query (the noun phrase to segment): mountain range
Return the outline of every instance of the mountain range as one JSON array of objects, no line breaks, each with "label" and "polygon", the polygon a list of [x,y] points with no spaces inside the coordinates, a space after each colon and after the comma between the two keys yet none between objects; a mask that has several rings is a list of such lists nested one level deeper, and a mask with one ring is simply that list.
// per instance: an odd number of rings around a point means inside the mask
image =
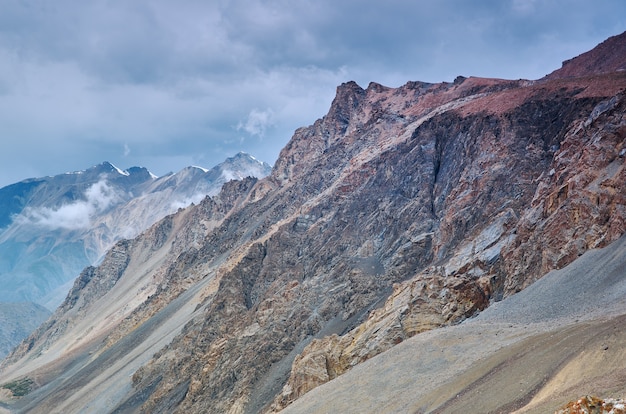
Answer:
[{"label": "mountain range", "polygon": [[[4,307],[4,315],[8,318],[10,308],[15,323],[26,322],[31,331],[48,316],[40,307],[54,311],[62,302],[75,279],[86,266],[96,264],[117,240],[134,237],[160,219],[194,203],[199,203],[204,197],[216,194],[225,182],[250,176],[265,177],[272,168],[247,154],[240,153],[209,170],[199,167],[188,167],[178,172],[156,177],[145,168],[134,167],[122,170],[106,162],[83,171],[26,180],[0,189],[0,303],[20,303],[20,306]],[[18,331],[8,337],[2,334],[0,355],[4,356],[16,342],[28,335]],[[26,314],[37,315],[37,320],[27,319]]]},{"label": "mountain range", "polygon": [[296,130],[267,177],[227,181],[217,194],[167,216],[136,237],[117,241],[97,265],[85,267],[54,314],[30,335],[0,365],[3,408],[10,412],[186,413],[441,412],[551,412],[582,404],[578,397],[593,394],[608,404],[625,395],[626,240],[626,37],[625,33],[606,40],[593,50],[563,63],[563,67],[539,80],[509,80],[459,76],[453,82],[429,83],[412,81],[394,89],[372,82],[365,89],[351,81],[340,85],[328,113],[312,125]]}]

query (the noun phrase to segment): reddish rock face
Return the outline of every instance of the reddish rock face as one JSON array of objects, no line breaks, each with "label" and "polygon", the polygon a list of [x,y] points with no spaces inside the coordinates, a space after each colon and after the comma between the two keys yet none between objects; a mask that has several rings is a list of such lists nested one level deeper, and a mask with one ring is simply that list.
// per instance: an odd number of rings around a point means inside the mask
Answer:
[{"label": "reddish rock face", "polygon": [[[327,115],[309,127],[297,130],[267,179],[226,186],[219,196],[174,219],[178,227],[168,237],[174,249],[154,275],[157,285],[151,295],[108,333],[106,345],[112,349],[140,324],[170,307],[174,299],[213,277],[211,284],[202,287],[201,299],[180,334],[133,374],[133,390],[123,401],[144,411],[251,412],[281,409],[305,392],[402,341],[425,330],[460,322],[538,279],[548,271],[566,265],[587,249],[603,246],[626,232],[625,168],[626,140],[625,99],[626,71],[597,75],[583,71],[585,77],[555,77],[534,82],[471,78],[440,84],[410,83],[395,89],[372,83],[365,90],[353,82],[341,85]],[[79,288],[68,307],[93,301]],[[150,231],[132,246],[150,246]],[[150,254],[138,248],[142,253],[131,253],[131,261]],[[113,280],[104,267],[102,280]],[[134,277],[121,271],[115,278]],[[29,348],[39,350],[36,337]],[[86,286],[96,283],[85,276]]]},{"label": "reddish rock face", "polygon": [[611,37],[590,51],[586,52],[575,58],[563,62],[563,67],[546,76],[544,79],[549,80],[568,78],[585,77],[618,72],[626,70],[626,63],[624,57],[626,54],[626,32],[619,35]]}]

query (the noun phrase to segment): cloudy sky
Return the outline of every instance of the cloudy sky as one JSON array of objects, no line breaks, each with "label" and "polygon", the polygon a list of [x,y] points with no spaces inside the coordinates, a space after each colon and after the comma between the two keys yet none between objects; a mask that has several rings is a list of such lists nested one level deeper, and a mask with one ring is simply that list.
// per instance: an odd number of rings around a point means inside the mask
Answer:
[{"label": "cloudy sky", "polygon": [[364,87],[371,81],[397,87],[411,80],[434,82],[452,81],[457,75],[536,79],[560,67],[562,61],[590,49],[608,37],[626,31],[626,2],[622,0],[370,0],[89,0],[0,0],[0,187],[27,178],[80,170],[107,160],[121,168],[143,165],[159,176],[192,165],[210,167],[242,150],[272,164],[297,127],[309,125],[326,113],[339,83],[354,80]]}]

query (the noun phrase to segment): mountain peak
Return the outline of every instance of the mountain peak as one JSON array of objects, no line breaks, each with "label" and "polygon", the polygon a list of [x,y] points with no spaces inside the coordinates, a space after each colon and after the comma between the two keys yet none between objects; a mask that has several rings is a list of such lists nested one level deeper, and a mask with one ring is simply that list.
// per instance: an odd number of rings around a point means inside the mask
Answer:
[{"label": "mountain peak", "polygon": [[373,91],[379,93],[391,89],[389,88],[376,82],[370,82],[367,88],[367,91]]},{"label": "mountain peak", "polygon": [[80,171],[76,173],[90,172],[94,172],[99,174],[104,173],[108,173],[115,172],[120,175],[127,176],[130,174],[128,172],[117,167],[111,163],[107,161],[103,161],[103,162],[85,171]]},{"label": "mountain peak", "polygon": [[254,157],[247,153],[243,151],[240,151],[231,158],[253,158],[254,160]]},{"label": "mountain peak", "polygon": [[258,160],[250,154],[244,152],[240,152],[232,157],[230,157],[216,167],[220,172],[221,175],[228,181],[233,179],[240,180],[248,176],[255,177],[263,177],[267,175],[271,172],[271,166],[264,162]]},{"label": "mountain peak", "polygon": [[337,87],[335,101],[340,101],[344,102],[348,100],[354,99],[358,99],[359,97],[364,96],[366,91],[361,87],[354,81],[348,81],[350,82],[343,83]]},{"label": "mountain peak", "polygon": [[259,160],[253,156],[245,152],[241,151],[233,156],[228,158],[222,163],[219,165],[223,166],[235,163],[244,163],[256,165],[257,164],[264,167],[271,168],[267,163]]},{"label": "mountain peak", "polygon": [[151,171],[144,167],[143,167],[134,166],[124,170],[132,176],[146,176],[146,175],[151,179],[153,180],[159,178],[151,172]]},{"label": "mountain peak", "polygon": [[338,86],[336,90],[336,95],[332,103],[329,111],[326,117],[329,122],[334,124],[338,131],[345,132],[350,120],[351,115],[359,106],[365,97],[367,92],[354,81],[349,81]]},{"label": "mountain peak", "polygon": [[547,75],[544,79],[548,80],[579,77],[590,76],[626,70],[626,32],[609,38],[604,41],[591,50],[571,59],[564,61],[561,68]]}]

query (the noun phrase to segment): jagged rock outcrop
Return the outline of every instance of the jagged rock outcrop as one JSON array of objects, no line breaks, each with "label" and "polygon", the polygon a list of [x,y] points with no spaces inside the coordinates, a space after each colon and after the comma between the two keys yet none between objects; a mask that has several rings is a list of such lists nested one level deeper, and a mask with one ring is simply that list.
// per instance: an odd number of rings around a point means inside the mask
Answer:
[{"label": "jagged rock outcrop", "polygon": [[505,290],[509,292],[519,291],[535,279],[549,270],[562,267],[589,249],[606,246],[626,232],[626,196],[624,189],[626,174],[624,163],[626,152],[626,120],[623,115],[626,108],[626,100],[621,93],[599,103],[586,118],[571,128],[563,139],[549,171],[542,178],[530,206],[521,218],[517,228],[517,237],[515,242],[505,247],[503,254],[507,262]]},{"label": "jagged rock outcrop", "polygon": [[579,395],[622,396],[626,394],[624,347],[626,333],[626,236],[604,248],[589,250],[563,269],[552,271],[527,288],[490,306],[475,317],[458,324],[422,333],[409,338],[385,352],[354,367],[339,377],[308,392],[283,410],[285,414],[321,414],[331,412],[388,413],[422,412],[427,413],[503,413],[536,414],[553,413]]},{"label": "jagged rock outcrop", "polygon": [[[341,86],[329,114],[310,128],[299,130],[283,153],[270,179],[281,183],[278,190],[255,204],[247,205],[230,219],[244,222],[248,233],[240,235],[239,244],[250,246],[221,277],[220,286],[206,309],[204,322],[185,328],[180,341],[189,344],[190,353],[181,355],[179,346],[172,344],[134,378],[137,389],[152,386],[163,371],[181,372],[181,377],[199,379],[189,383],[180,407],[219,411],[226,411],[241,404],[255,407],[265,390],[254,379],[275,364],[288,364],[289,352],[311,340],[318,332],[339,333],[356,322],[388,294],[391,284],[422,268],[434,257],[432,235],[435,220],[442,203],[434,200],[438,195],[442,201],[454,187],[458,172],[453,160],[461,148],[431,132],[441,124],[428,120],[448,108],[459,107],[477,97],[467,93],[472,89],[490,89],[496,82],[471,79],[460,85],[436,85],[431,87],[452,101],[434,111],[425,104],[439,98],[412,85],[396,90],[371,85],[365,92],[353,83]],[[170,403],[182,393],[174,381],[151,395],[144,408],[149,411]],[[223,225],[207,242],[214,246],[225,245],[224,236],[233,237]],[[279,224],[250,221],[261,210],[264,217],[281,217]],[[447,236],[439,250],[459,242],[452,236]],[[425,138],[414,133],[418,125],[425,125]],[[440,156],[446,149],[446,141],[451,143],[449,158]],[[440,170],[446,171],[440,183],[435,179]],[[214,395],[214,399],[203,403],[202,395]],[[246,375],[228,377],[229,373],[246,371]],[[264,359],[253,358],[262,349]]]},{"label": "jagged rock outcrop", "polygon": [[[218,196],[179,212],[129,243],[125,256],[109,252],[110,264],[87,270],[61,311],[3,371],[12,378],[31,372],[38,387],[21,406],[39,413],[54,407],[68,412],[89,404],[110,404],[105,411],[234,413],[278,411],[308,391],[422,331],[461,322],[542,277],[547,271],[565,266],[589,248],[604,246],[624,234],[624,121],[626,73],[615,73],[531,82],[459,77],[454,83],[431,84],[412,82],[395,89],[372,83],[365,90],[353,82],[341,85],[327,115],[309,127],[297,130],[268,178],[229,183]],[[43,387],[50,382],[51,354],[67,352],[60,344],[81,326],[91,329],[70,347],[80,367],[62,385]],[[104,310],[115,317],[89,320],[88,310]],[[63,318],[81,308],[80,318],[69,317],[63,329]],[[105,365],[109,371],[106,378],[96,376]],[[59,332],[52,342],[44,343],[50,332]],[[133,360],[121,367],[127,353]],[[94,288],[102,280],[103,291]]]},{"label": "jagged rock outcrop", "polygon": [[[281,225],[252,246],[229,273],[225,273],[204,321],[185,332],[180,340],[191,353],[180,359],[178,346],[172,345],[135,378],[137,389],[153,384],[160,372],[185,369],[182,378],[198,378],[189,384],[180,407],[219,411],[256,406],[263,391],[253,378],[285,360],[292,348],[301,346],[340,318],[335,335],[359,321],[388,294],[391,283],[401,283],[385,307],[372,313],[372,318],[343,338],[332,336],[311,343],[291,369],[292,379],[303,372],[304,382],[319,383],[421,331],[462,320],[487,306],[492,299],[508,294],[506,262],[500,258],[502,250],[516,239],[516,224],[533,200],[542,176],[548,176],[560,143],[571,128],[587,118],[606,96],[583,96],[578,82],[565,89],[562,82],[556,95],[544,85],[521,85],[470,78],[461,84],[435,85],[425,92],[410,85],[394,90],[373,85],[364,90],[352,83],[341,86],[329,114],[309,129],[299,130],[280,158],[272,177],[282,185],[271,200],[282,209]],[[181,395],[174,382],[146,402],[149,411]],[[523,94],[524,102],[509,109],[481,107],[481,98],[493,103],[495,93],[504,101],[514,94]],[[433,111],[419,105],[432,95],[447,94],[449,100]],[[524,273],[529,282],[547,271],[548,267]],[[291,380],[285,389],[305,391],[308,386]],[[261,348],[265,360],[253,359]],[[215,396],[204,405],[202,395]],[[604,94],[620,90],[616,85]],[[286,197],[290,205],[279,205]],[[402,283],[411,274],[418,276]],[[246,371],[247,375],[227,374]]]}]

